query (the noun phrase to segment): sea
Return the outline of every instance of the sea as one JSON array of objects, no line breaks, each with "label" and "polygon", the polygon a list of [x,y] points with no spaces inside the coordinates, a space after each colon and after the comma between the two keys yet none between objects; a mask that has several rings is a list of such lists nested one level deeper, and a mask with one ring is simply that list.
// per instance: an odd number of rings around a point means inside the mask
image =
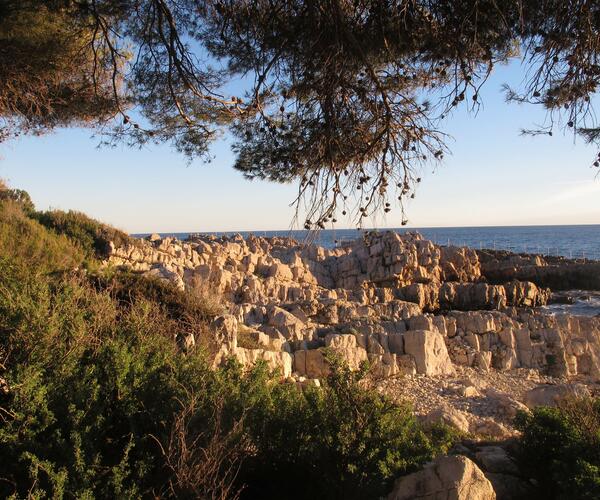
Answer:
[{"label": "sea", "polygon": [[[369,229],[335,229],[323,230],[316,233],[299,230],[221,232],[179,233],[160,233],[162,237],[173,236],[183,240],[191,234],[208,234],[218,236],[230,236],[235,234],[271,237],[273,236],[292,237],[301,242],[313,243],[329,248],[344,244],[361,236],[361,231],[383,231],[392,230],[399,233],[418,232],[425,238],[439,245],[467,247],[475,249],[487,249],[506,250],[518,253],[533,253],[545,256],[561,256],[578,260],[600,260],[600,224],[594,225],[517,226],[477,227],[409,228]],[[543,308],[548,312],[558,314],[567,312],[578,315],[593,316],[600,315],[600,293],[575,291],[569,292],[571,303],[551,304]],[[144,237],[149,234],[137,234],[133,236]]]},{"label": "sea", "polygon": [[[585,259],[600,260],[600,225],[518,226],[476,227],[411,228],[367,229],[326,229],[316,233],[298,230],[250,231],[181,233],[161,233],[161,237],[172,236],[185,240],[190,234],[209,234],[217,236],[240,234],[245,237],[251,234],[258,236],[290,236],[300,241],[313,242],[318,245],[331,248],[360,237],[362,231],[382,231],[391,230],[399,233],[416,232],[439,245],[462,246],[478,249],[490,249],[507,250],[519,253],[535,253],[547,256],[562,256],[574,259]],[[145,237],[149,234],[137,234],[133,236]]]}]

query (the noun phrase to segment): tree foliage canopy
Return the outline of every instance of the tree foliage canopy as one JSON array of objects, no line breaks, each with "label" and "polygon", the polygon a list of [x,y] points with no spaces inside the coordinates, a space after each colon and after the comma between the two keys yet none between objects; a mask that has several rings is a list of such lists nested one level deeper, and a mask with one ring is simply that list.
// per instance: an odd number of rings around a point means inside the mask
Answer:
[{"label": "tree foliage canopy", "polygon": [[[251,178],[300,183],[298,201],[308,201],[306,228],[321,227],[350,211],[358,221],[377,210],[391,211],[392,201],[413,197],[421,165],[440,162],[446,150],[443,122],[457,105],[475,109],[481,104],[480,89],[496,65],[518,57],[524,62],[525,82],[520,89],[506,89],[507,99],[543,105],[550,112],[547,127],[527,132],[551,134],[557,128],[572,129],[594,142],[600,137],[590,104],[600,80],[600,4],[592,0],[181,0],[3,0],[0,15],[0,81],[0,114],[4,134],[45,130],[74,123],[102,124],[111,140],[140,144],[150,141],[171,143],[188,157],[208,156],[208,146],[223,129],[234,132],[235,167]],[[231,96],[232,85],[241,92]]]}]

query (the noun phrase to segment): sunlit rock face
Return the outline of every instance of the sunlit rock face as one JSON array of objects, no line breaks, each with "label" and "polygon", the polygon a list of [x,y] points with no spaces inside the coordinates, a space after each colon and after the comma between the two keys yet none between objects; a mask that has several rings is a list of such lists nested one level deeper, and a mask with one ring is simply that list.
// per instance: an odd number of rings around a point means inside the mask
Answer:
[{"label": "sunlit rock face", "polygon": [[[320,378],[328,374],[327,351],[337,352],[355,369],[368,359],[374,373],[381,378],[402,375],[452,375],[458,367],[472,367],[484,372],[491,370],[504,371],[526,368],[559,377],[585,377],[591,380],[600,380],[600,319],[547,315],[535,309],[548,301],[550,291],[528,281],[509,280],[491,285],[486,279],[485,267],[495,272],[503,266],[500,260],[481,262],[477,252],[466,248],[440,247],[413,234],[400,235],[392,232],[368,233],[352,243],[333,249],[303,244],[288,238],[197,237],[184,241],[154,236],[138,245],[114,248],[105,265],[121,266],[170,282],[181,289],[200,290],[218,296],[238,326],[232,327],[227,317],[221,355],[236,355],[244,365],[260,359],[281,370],[284,376]],[[546,263],[518,256],[509,262],[511,266],[541,266]]]}]

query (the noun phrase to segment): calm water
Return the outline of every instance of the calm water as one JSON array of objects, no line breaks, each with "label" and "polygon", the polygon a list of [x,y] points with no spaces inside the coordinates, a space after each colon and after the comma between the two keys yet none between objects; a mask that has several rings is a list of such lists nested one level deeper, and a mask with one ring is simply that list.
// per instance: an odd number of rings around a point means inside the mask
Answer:
[{"label": "calm water", "polygon": [[[440,228],[430,228],[392,229],[400,233],[418,231],[427,239],[441,245],[465,246],[477,249],[485,248],[510,250],[516,252],[537,253],[545,255],[557,255],[573,258],[600,259],[600,225],[571,225],[567,226],[519,226]],[[354,239],[361,233],[355,229],[341,229],[339,230],[325,230],[313,236],[315,243],[330,248],[340,243]],[[291,236],[301,241],[309,237],[306,231],[258,231],[256,232],[239,232],[244,236],[251,234],[259,236]],[[181,239],[186,239],[189,233],[163,233],[163,236],[175,236]],[[223,232],[221,233],[205,233],[219,236],[237,234],[234,232]]]}]

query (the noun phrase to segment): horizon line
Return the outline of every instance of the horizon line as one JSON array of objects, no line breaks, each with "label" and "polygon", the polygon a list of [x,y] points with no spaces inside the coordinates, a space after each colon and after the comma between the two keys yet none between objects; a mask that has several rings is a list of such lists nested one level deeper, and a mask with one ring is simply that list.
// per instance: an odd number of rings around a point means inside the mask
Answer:
[{"label": "horizon line", "polygon": [[600,226],[600,223],[580,223],[578,224],[525,224],[503,225],[459,226],[411,226],[389,227],[365,227],[361,228],[353,227],[340,228],[336,227],[316,230],[294,229],[289,228],[285,229],[237,230],[212,230],[180,231],[155,231],[129,232],[131,236],[141,235],[139,236],[155,234],[166,235],[186,234],[237,233],[254,233],[277,232],[308,232],[312,231],[316,232],[325,231],[346,231],[359,230],[366,231],[405,230],[434,229],[469,229],[492,228],[508,228],[559,227]]}]

